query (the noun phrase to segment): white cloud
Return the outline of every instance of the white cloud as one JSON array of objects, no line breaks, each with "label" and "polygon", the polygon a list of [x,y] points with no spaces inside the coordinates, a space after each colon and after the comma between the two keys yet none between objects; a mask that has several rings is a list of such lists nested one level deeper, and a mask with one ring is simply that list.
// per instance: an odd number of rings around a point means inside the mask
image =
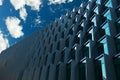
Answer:
[{"label": "white cloud", "polygon": [[49,4],[57,4],[66,3],[66,0],[49,0]]},{"label": "white cloud", "polygon": [[42,1],[40,0],[10,0],[11,4],[14,6],[15,10],[20,10],[20,14],[21,20],[22,18],[25,22],[27,15],[27,11],[26,13],[25,5],[29,6],[29,8],[30,6],[32,10],[34,10],[39,11],[40,9],[40,5],[41,7]]},{"label": "white cloud", "polygon": [[16,10],[23,8],[25,5],[25,0],[10,0],[11,4],[13,5]]},{"label": "white cloud", "polygon": [[8,30],[10,34],[13,38],[19,38],[25,34],[22,32],[23,27],[20,25],[20,20],[18,18],[14,17],[6,17],[8,18],[4,21],[6,21],[6,25]]},{"label": "white cloud", "polygon": [[22,20],[23,19],[25,22],[27,15],[27,13],[25,8],[21,8],[19,13]]},{"label": "white cloud", "polygon": [[37,19],[35,19],[35,23],[38,24],[40,24],[41,23],[40,16],[37,16]]},{"label": "white cloud", "polygon": [[68,2],[69,4],[69,2],[73,2],[73,0],[49,0],[49,4],[51,5],[52,4],[60,4]]},{"label": "white cloud", "polygon": [[39,11],[39,8],[42,3],[42,1],[40,0],[10,0],[11,4],[13,5],[16,10],[20,9],[25,7],[25,5],[30,6],[32,10],[36,10]]},{"label": "white cloud", "polygon": [[4,50],[9,47],[9,42],[7,38],[5,37],[4,36],[0,30],[0,53]]},{"label": "white cloud", "polygon": [[41,20],[39,19],[35,19],[36,24],[40,24],[41,22]]},{"label": "white cloud", "polygon": [[0,0],[0,7],[3,3],[3,0]]},{"label": "white cloud", "polygon": [[70,2],[73,2],[73,0],[68,0],[68,4]]},{"label": "white cloud", "polygon": [[40,7],[42,3],[41,0],[26,0],[26,5],[31,7],[32,10],[36,10],[39,11],[39,7]]}]

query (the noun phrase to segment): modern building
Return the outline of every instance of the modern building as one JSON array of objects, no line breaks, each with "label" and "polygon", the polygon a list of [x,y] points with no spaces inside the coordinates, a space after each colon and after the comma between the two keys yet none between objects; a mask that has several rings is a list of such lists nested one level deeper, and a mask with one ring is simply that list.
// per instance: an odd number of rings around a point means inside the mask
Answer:
[{"label": "modern building", "polygon": [[56,20],[40,30],[18,43],[8,49],[4,51],[0,54],[0,80],[120,80],[120,0],[89,0],[88,3],[82,3],[78,8],[74,8],[73,11],[69,12],[65,15]]}]

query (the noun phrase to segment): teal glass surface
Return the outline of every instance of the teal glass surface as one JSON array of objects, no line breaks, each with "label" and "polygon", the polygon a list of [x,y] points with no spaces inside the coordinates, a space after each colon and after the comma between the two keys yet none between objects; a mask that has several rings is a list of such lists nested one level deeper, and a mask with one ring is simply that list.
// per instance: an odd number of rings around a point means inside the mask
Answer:
[{"label": "teal glass surface", "polygon": [[112,20],[111,14],[109,9],[104,15],[104,18],[105,16],[108,20]]},{"label": "teal glass surface", "polygon": [[104,57],[102,57],[101,59],[100,57],[102,71],[102,76],[103,80],[107,80],[106,72],[105,65]]},{"label": "teal glass surface", "polygon": [[117,32],[119,35],[120,31],[120,20],[118,22],[117,20],[116,26]]},{"label": "teal glass surface", "polygon": [[108,51],[107,39],[105,37],[101,42],[103,45],[105,55],[106,54],[110,53]]},{"label": "teal glass surface", "polygon": [[117,53],[120,53],[120,36],[116,38],[116,41]]},{"label": "teal glass surface", "polygon": [[118,57],[114,60],[114,65],[116,74],[117,80],[120,80],[120,56]]},{"label": "teal glass surface", "polygon": [[105,34],[110,36],[110,31],[108,23],[105,23],[105,26],[104,24],[102,28],[105,29]]},{"label": "teal glass surface", "polygon": [[96,2],[97,4],[101,4],[101,0],[97,0]]},{"label": "teal glass surface", "polygon": [[92,21],[94,24],[94,26],[97,26],[96,18],[95,16],[92,20]]},{"label": "teal glass surface", "polygon": [[98,14],[99,14],[98,5],[94,10],[95,13]]},{"label": "teal glass surface", "polygon": [[113,8],[112,0],[108,0],[108,1],[105,5],[106,7],[110,7]]}]

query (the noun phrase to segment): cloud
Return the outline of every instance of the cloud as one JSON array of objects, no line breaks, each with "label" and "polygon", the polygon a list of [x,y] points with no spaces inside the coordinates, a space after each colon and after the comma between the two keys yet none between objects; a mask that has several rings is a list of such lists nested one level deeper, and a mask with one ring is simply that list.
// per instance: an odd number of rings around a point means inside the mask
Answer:
[{"label": "cloud", "polygon": [[14,6],[15,10],[21,9],[22,8],[25,6],[25,0],[10,0],[11,4]]},{"label": "cloud", "polygon": [[57,4],[66,3],[66,0],[49,0],[49,4]]},{"label": "cloud", "polygon": [[54,4],[60,4],[68,2],[69,4],[69,2],[73,2],[73,0],[49,0],[49,5]]},{"label": "cloud", "polygon": [[42,3],[42,1],[40,0],[10,0],[11,4],[13,5],[16,10],[23,8],[25,8],[25,5],[30,6],[32,10],[35,10],[39,11],[40,6]]},{"label": "cloud", "polygon": [[39,11],[40,5],[41,7],[42,1],[40,0],[26,0],[26,5],[31,7],[32,10],[36,10]]},{"label": "cloud", "polygon": [[3,3],[3,0],[0,0],[0,7]]},{"label": "cloud", "polygon": [[73,2],[73,0],[68,0],[68,4],[70,2]]},{"label": "cloud", "polygon": [[8,39],[4,36],[1,30],[0,31],[0,53],[4,50],[9,47],[9,43]]},{"label": "cloud", "polygon": [[25,8],[21,8],[19,13],[22,20],[23,19],[25,22],[27,15],[27,13]]},{"label": "cloud", "polygon": [[20,13],[21,20],[22,18],[25,22],[27,16],[27,12],[25,6],[25,5],[31,7],[31,10],[34,10],[39,11],[40,9],[40,5],[41,7],[42,1],[40,0],[10,0],[11,3],[15,9],[16,10],[20,10],[19,14]]},{"label": "cloud", "polygon": [[36,24],[30,26],[32,27],[30,28],[35,27],[41,27],[40,24],[41,24],[41,20],[39,14],[35,20],[34,18],[34,23]]},{"label": "cloud", "polygon": [[39,19],[35,19],[36,24],[40,24],[41,22],[41,20]]},{"label": "cloud", "polygon": [[19,38],[25,34],[22,32],[23,27],[20,25],[20,20],[18,18],[14,17],[6,17],[8,18],[4,21],[6,21],[6,25],[8,30],[10,34],[13,38]]}]

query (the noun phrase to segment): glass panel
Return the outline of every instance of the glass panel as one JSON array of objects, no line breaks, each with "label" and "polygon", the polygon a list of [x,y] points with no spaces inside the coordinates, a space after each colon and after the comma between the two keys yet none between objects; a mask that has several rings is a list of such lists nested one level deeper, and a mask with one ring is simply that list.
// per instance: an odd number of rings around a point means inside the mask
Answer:
[{"label": "glass panel", "polygon": [[88,33],[86,33],[85,38],[85,42],[92,39],[92,35]]},{"label": "glass panel", "polygon": [[59,26],[58,30],[60,33],[61,29],[61,26]]},{"label": "glass panel", "polygon": [[97,6],[94,11],[96,14],[99,14],[98,6]]},{"label": "glass panel", "polygon": [[98,43],[97,46],[97,56],[102,55],[100,54],[104,53],[103,44],[102,43]]},{"label": "glass panel", "polygon": [[92,21],[94,24],[94,26],[97,26],[96,18],[95,16],[92,20]]},{"label": "glass panel", "polygon": [[97,4],[101,4],[101,0],[97,0],[96,2]]},{"label": "glass panel", "polygon": [[56,33],[54,40],[57,41],[57,35]]},{"label": "glass panel", "polygon": [[48,66],[46,78],[45,80],[48,80],[50,70],[50,66]]},{"label": "glass panel", "polygon": [[92,40],[94,41],[94,35],[93,30],[92,28],[89,32],[92,36]]},{"label": "glass panel", "polygon": [[55,29],[53,29],[52,33],[54,36]]},{"label": "glass panel", "polygon": [[117,29],[117,33],[120,33],[120,19],[116,24]]},{"label": "glass panel", "polygon": [[78,44],[80,40],[80,36],[79,38],[76,34],[74,41],[75,40],[74,42]]},{"label": "glass panel", "polygon": [[87,11],[84,15],[85,18],[87,18]]},{"label": "glass panel", "polygon": [[107,80],[106,72],[105,65],[104,57],[103,57],[101,58],[100,58],[102,70],[102,74],[103,80]]},{"label": "glass panel", "polygon": [[101,8],[101,12],[104,13],[104,12],[107,8],[104,4]]},{"label": "glass panel", "polygon": [[57,50],[61,49],[60,48],[60,42],[58,42],[57,46]]},{"label": "glass panel", "polygon": [[45,59],[45,66],[47,63],[48,54]]},{"label": "glass panel", "polygon": [[105,30],[106,35],[110,35],[110,32],[108,23],[105,23],[105,25],[103,25],[102,29],[106,29]]},{"label": "glass panel", "polygon": [[55,73],[56,77],[55,75],[55,80],[58,80],[59,76],[59,65],[57,65],[56,68],[56,75]]},{"label": "glass panel", "polygon": [[75,19],[75,22],[79,22],[77,21],[79,20],[77,16]]},{"label": "glass panel", "polygon": [[104,53],[107,54],[108,54],[108,48],[107,43],[104,43]]},{"label": "glass panel", "polygon": [[119,36],[116,40],[116,41],[117,53],[120,53],[120,40]]},{"label": "glass panel", "polygon": [[80,37],[80,32],[78,35],[79,39]]},{"label": "glass panel", "polygon": [[111,0],[107,0],[109,1],[104,5],[107,7],[111,7],[112,8],[113,7],[112,2]]},{"label": "glass panel", "polygon": [[84,27],[84,22],[82,22],[81,27]]},{"label": "glass panel", "polygon": [[116,73],[117,80],[120,80],[120,56],[114,60],[114,64]]},{"label": "glass panel", "polygon": [[99,38],[103,37],[105,34],[105,29],[104,31],[101,27],[99,30]]},{"label": "glass panel", "polygon": [[80,12],[80,8],[78,11],[78,14],[80,14],[81,10]]},{"label": "glass panel", "polygon": [[81,63],[80,65],[79,63],[79,80],[86,80],[86,74],[85,67],[85,63]]},{"label": "glass panel", "polygon": [[64,57],[65,53],[66,52],[62,51],[61,56],[61,62],[64,62]]},{"label": "glass panel", "polygon": [[89,10],[90,9],[89,4],[88,4],[86,8]]},{"label": "glass panel", "polygon": [[50,52],[52,52],[53,46],[53,44],[51,44],[50,48]]},{"label": "glass panel", "polygon": [[61,37],[64,38],[64,33],[63,31]]},{"label": "glass panel", "polygon": [[72,36],[74,29],[74,27],[69,30],[69,34],[71,34]]},{"label": "glass panel", "polygon": [[111,14],[109,9],[104,15],[108,20],[112,20]]},{"label": "glass panel", "polygon": [[109,35],[110,37],[110,31],[108,26],[105,30],[106,35]]},{"label": "glass panel", "polygon": [[77,28],[76,34],[77,33],[81,30],[83,30],[83,26],[82,28],[80,24]]},{"label": "glass panel", "polygon": [[55,58],[55,54],[54,52],[52,59],[52,63],[54,64]]},{"label": "glass panel", "polygon": [[102,73],[101,62],[98,60],[99,61],[95,61],[95,74],[96,80],[103,80],[102,77]]},{"label": "glass panel", "polygon": [[66,80],[70,80],[71,72],[71,64],[67,64],[67,66],[66,73],[67,71],[66,76]]},{"label": "glass panel", "polygon": [[106,54],[110,53],[108,51],[107,40],[106,38],[101,41],[101,43],[103,44],[104,50],[105,55]]},{"label": "glass panel", "polygon": [[117,4],[120,5],[120,0],[117,0]]},{"label": "glass panel", "polygon": [[84,47],[83,50],[83,57],[89,57],[89,48],[88,47]]},{"label": "glass panel", "polygon": [[72,48],[70,55],[71,59],[75,59],[76,50],[76,46],[73,50]]},{"label": "glass panel", "polygon": [[67,39],[65,45],[67,47],[69,47],[69,39]]},{"label": "glass panel", "polygon": [[65,25],[66,28],[68,28],[68,21]]}]

